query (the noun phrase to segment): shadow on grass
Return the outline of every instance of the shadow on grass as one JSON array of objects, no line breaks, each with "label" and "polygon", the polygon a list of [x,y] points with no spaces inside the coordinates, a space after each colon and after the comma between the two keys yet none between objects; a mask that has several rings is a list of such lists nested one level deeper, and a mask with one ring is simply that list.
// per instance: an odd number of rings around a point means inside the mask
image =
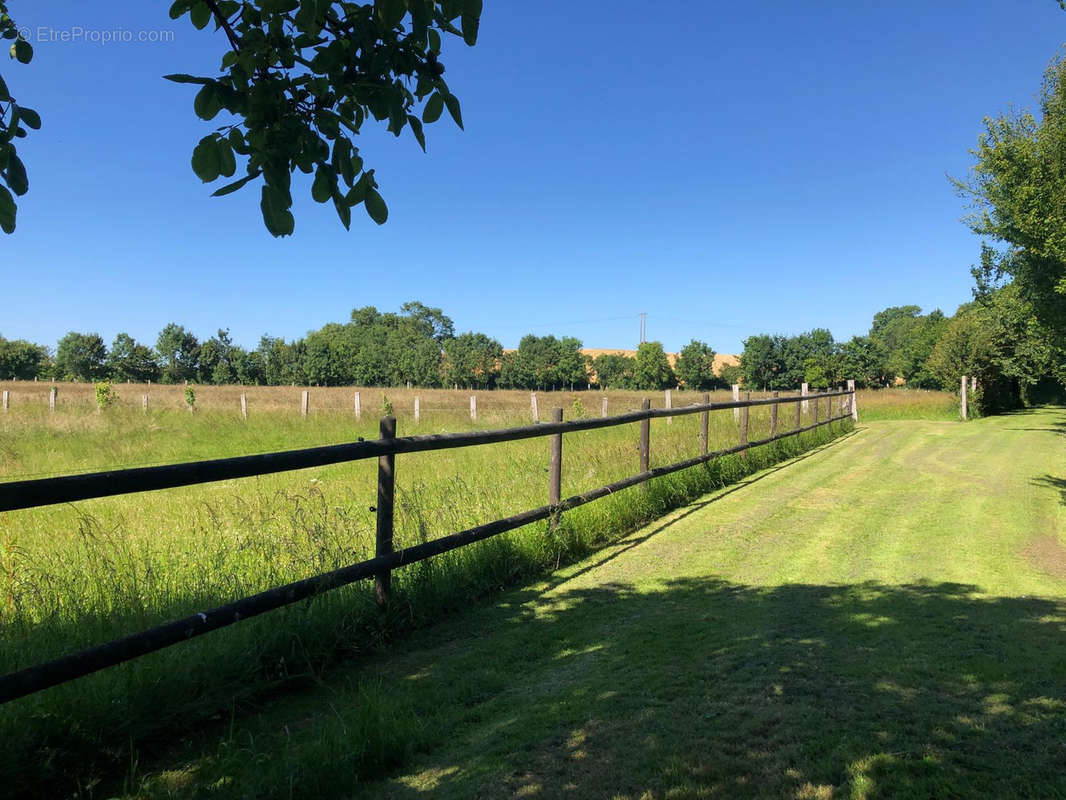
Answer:
[{"label": "shadow on grass", "polygon": [[217,754],[193,764],[194,782],[186,787],[158,778],[142,784],[150,797],[214,787],[211,796],[275,796],[512,797],[1063,797],[1066,729],[1066,600],[981,597],[977,587],[954,584],[755,587],[708,578],[671,580],[652,590],[622,584],[550,592],[514,591],[496,606],[476,610],[412,641],[387,661],[359,669],[359,691],[334,683],[229,735],[229,741],[250,743],[231,752],[219,744]]},{"label": "shadow on grass", "polygon": [[1044,476],[1032,479],[1031,483],[1036,486],[1055,489],[1060,493],[1061,503],[1066,506],[1066,478],[1055,477],[1049,474]]}]

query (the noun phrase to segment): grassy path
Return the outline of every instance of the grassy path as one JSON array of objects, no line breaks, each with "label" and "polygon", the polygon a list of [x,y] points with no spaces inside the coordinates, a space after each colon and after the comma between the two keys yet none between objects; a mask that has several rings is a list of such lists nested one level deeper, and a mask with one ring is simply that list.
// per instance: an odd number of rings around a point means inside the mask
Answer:
[{"label": "grassy path", "polygon": [[182,743],[144,775],[132,769],[130,785],[146,796],[536,797],[678,798],[697,797],[1066,797],[1066,411],[1049,409],[972,422],[871,422],[839,442],[689,506],[538,585],[515,591],[418,634],[390,653],[324,679],[321,686]]}]

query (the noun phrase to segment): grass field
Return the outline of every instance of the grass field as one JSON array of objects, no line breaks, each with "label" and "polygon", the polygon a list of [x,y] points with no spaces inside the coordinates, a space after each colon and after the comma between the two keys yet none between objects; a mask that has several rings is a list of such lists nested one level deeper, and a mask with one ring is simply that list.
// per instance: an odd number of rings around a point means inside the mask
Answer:
[{"label": "grass field", "polygon": [[[129,761],[131,742],[136,749],[270,691],[315,680],[330,664],[379,647],[385,640],[479,598],[580,557],[680,503],[844,432],[847,423],[813,434],[656,481],[649,491],[628,490],[567,514],[559,530],[535,526],[397,573],[396,601],[385,619],[379,614],[365,585],[336,592],[4,707],[0,720],[0,770],[29,795],[86,788]],[[299,472],[0,514],[0,672],[7,672],[277,585],[363,559],[372,554],[376,465],[369,461]],[[222,400],[239,396],[239,388],[198,387],[196,413],[155,402],[146,414],[120,392],[120,404],[96,414],[87,386],[81,404],[75,401],[77,387],[63,386],[56,414],[47,411],[47,385],[32,404],[25,384],[16,384],[11,410],[0,418],[0,481],[277,450],[376,437],[378,409],[364,396],[364,417],[357,423],[349,407],[328,406],[326,394],[350,402],[352,389],[314,390],[311,415],[299,417],[299,389],[263,389],[245,420]],[[403,546],[541,505],[547,501],[547,439],[398,458],[397,545]],[[400,417],[400,435],[528,422],[529,393],[483,394],[476,423],[469,419],[468,393],[422,393],[423,422],[417,426],[405,411],[415,393],[386,390]],[[564,447],[564,496],[603,485],[637,470],[637,426],[568,435]],[[697,454],[697,416],[652,424],[652,466]],[[568,418],[600,410],[599,393],[541,395],[542,419],[553,405],[564,407]],[[737,433],[731,410],[712,414],[711,449],[735,445]],[[751,439],[768,434],[769,409],[752,410]],[[640,406],[640,394],[610,394],[614,413]],[[694,402],[696,396],[677,394],[675,406]],[[781,414],[782,430],[793,420],[788,406]],[[183,387],[169,387],[176,402],[182,402]]]},{"label": "grass field", "polygon": [[323,676],[318,685],[234,716],[220,708],[219,720],[128,766],[126,792],[143,797],[431,797],[794,798],[1065,797],[1066,671],[1066,410],[1046,409],[970,422],[887,421],[864,424],[846,438],[696,501],[542,581],[450,617],[390,648]]}]

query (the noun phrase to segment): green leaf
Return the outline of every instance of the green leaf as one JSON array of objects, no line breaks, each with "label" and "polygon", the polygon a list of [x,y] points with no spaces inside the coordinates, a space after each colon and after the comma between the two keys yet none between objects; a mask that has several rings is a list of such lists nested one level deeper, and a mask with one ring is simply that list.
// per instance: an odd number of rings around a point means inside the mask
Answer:
[{"label": "green leaf", "polygon": [[192,168],[194,172],[205,184],[217,179],[221,172],[221,154],[213,134],[203,138],[194,149],[192,157]]},{"label": "green leaf", "polygon": [[204,85],[198,92],[194,101],[194,110],[197,116],[205,120],[211,120],[218,114],[222,107],[222,104],[214,82]]},{"label": "green leaf", "polygon": [[350,142],[345,137],[338,137],[334,144],[332,156],[332,166],[341,176],[347,185],[351,187],[355,180],[355,171],[352,164],[352,150]]},{"label": "green leaf", "polygon": [[34,110],[30,108],[22,106],[17,106],[17,111],[18,119],[26,124],[30,128],[38,131],[41,127],[41,119],[38,113]]},{"label": "green leaf", "polygon": [[461,20],[461,24],[464,40],[468,46],[473,46],[476,44],[478,35],[480,18],[482,11],[482,0],[465,0]]},{"label": "green leaf", "polygon": [[338,196],[334,196],[333,200],[339,219],[346,229],[350,231],[351,219],[351,207],[346,203],[345,199]]},{"label": "green leaf", "polygon": [[311,191],[313,199],[317,202],[322,203],[329,201],[334,194],[334,188],[336,185],[336,175],[328,165],[323,164],[318,167]]},{"label": "green leaf", "polygon": [[6,181],[11,190],[16,196],[21,196],[27,193],[29,186],[28,179],[24,165],[17,155],[12,152],[9,154],[7,167],[5,173]]},{"label": "green leaf", "polygon": [[440,35],[435,29],[429,29],[428,33],[429,51],[435,54],[439,54],[441,50],[441,40]]},{"label": "green leaf", "polygon": [[289,210],[290,200],[286,193],[266,183],[262,188],[261,201],[261,210],[266,227],[271,234],[277,238],[293,234],[295,224],[293,216]]},{"label": "green leaf", "polygon": [[228,178],[233,176],[236,171],[236,162],[233,150],[228,140],[221,138],[216,138],[216,144],[219,154],[220,175]]},{"label": "green leaf", "polygon": [[212,197],[221,197],[236,192],[248,183],[258,177],[262,173],[257,171],[246,176],[219,189],[212,193]]},{"label": "green leaf", "polygon": [[199,77],[186,74],[172,74],[163,76],[165,80],[183,84],[196,84],[205,85],[213,83],[213,79],[203,77]]},{"label": "green leaf", "polygon": [[14,233],[16,225],[17,206],[12,195],[4,186],[0,185],[0,230],[7,234]]},{"label": "green leaf", "polygon": [[11,47],[11,56],[23,64],[27,64],[31,62],[33,55],[33,48],[28,42],[22,39],[18,39]]},{"label": "green leaf", "polygon": [[415,115],[408,115],[408,121],[415,137],[424,153],[426,150],[426,143],[422,123]]},{"label": "green leaf", "polygon": [[205,28],[211,20],[212,13],[207,3],[201,0],[192,5],[190,17],[193,24],[197,29],[201,30]]},{"label": "green leaf", "polygon": [[345,198],[345,204],[351,208],[363,202],[366,196],[367,191],[370,187],[370,183],[368,179],[368,174],[363,174],[352,189],[348,193]]},{"label": "green leaf", "polygon": [[169,10],[169,15],[172,20],[178,19],[182,16],[189,10],[190,4],[189,0],[176,0],[171,6]]},{"label": "green leaf", "polygon": [[385,223],[388,217],[388,210],[384,200],[376,190],[368,187],[364,203],[367,213],[376,223],[380,225]]},{"label": "green leaf", "polygon": [[422,121],[426,123],[434,123],[439,119],[443,111],[444,105],[444,98],[439,91],[431,95],[424,108],[422,116]]},{"label": "green leaf", "polygon": [[8,88],[1,75],[0,77],[0,101],[6,101],[11,99]]},{"label": "green leaf", "polygon": [[464,129],[461,113],[460,104],[458,99],[455,95],[449,94],[445,96],[444,101],[452,118],[460,129]]}]

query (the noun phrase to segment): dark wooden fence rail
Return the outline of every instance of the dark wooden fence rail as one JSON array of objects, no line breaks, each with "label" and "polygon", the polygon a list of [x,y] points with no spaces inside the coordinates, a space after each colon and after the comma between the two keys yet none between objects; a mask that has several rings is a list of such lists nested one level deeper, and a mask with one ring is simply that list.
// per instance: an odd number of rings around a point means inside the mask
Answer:
[{"label": "dark wooden fence rail", "polygon": [[[738,453],[851,417],[857,419],[854,384],[850,381],[848,389],[818,394],[718,403],[707,402],[680,408],[652,409],[646,399],[641,410],[612,417],[562,422],[562,409],[554,409],[551,423],[497,430],[397,438],[395,418],[382,419],[379,440],[252,456],[25,481],[0,484],[0,512],[128,493],[184,486],[372,458],[379,458],[376,553],[372,559],[278,587],[203,612],[0,677],[0,704],[55,686],[324,592],[374,577],[377,600],[384,605],[389,601],[391,571],[503,533],[562,513],[623,489],[730,454]],[[395,455],[520,440],[552,435],[548,505],[497,520],[398,551],[393,550]],[[640,422],[639,473],[579,495],[561,499],[562,440],[565,433],[609,427]],[[662,467],[650,468],[650,419],[701,413],[699,456]],[[708,453],[708,421],[711,410],[744,409],[738,445]],[[747,442],[748,408],[771,405],[771,434],[767,438]],[[815,410],[823,397],[827,402],[826,418],[800,427],[800,402],[813,401]],[[796,404],[796,427],[786,432],[776,433],[777,404]],[[840,415],[833,416],[831,406],[833,397],[840,397]]]}]

